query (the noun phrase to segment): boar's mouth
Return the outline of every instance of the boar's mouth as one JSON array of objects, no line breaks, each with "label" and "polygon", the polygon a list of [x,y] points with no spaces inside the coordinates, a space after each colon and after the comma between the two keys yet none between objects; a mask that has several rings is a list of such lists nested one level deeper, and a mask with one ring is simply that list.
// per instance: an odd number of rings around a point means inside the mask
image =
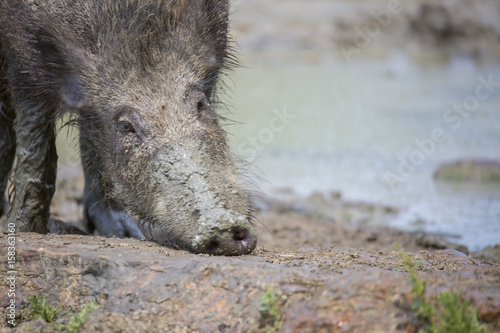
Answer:
[{"label": "boar's mouth", "polygon": [[[193,238],[184,240],[178,235],[173,234],[167,228],[159,227],[157,223],[152,223],[144,221],[139,221],[139,227],[147,238],[165,246],[172,247],[176,247],[196,253],[203,253],[217,255],[240,255],[249,254],[255,249],[257,242],[257,238],[251,231],[251,223],[241,215],[237,215],[232,212],[225,211],[216,218],[211,218],[203,217],[198,220],[198,227]],[[212,216],[217,212],[211,212]]]}]

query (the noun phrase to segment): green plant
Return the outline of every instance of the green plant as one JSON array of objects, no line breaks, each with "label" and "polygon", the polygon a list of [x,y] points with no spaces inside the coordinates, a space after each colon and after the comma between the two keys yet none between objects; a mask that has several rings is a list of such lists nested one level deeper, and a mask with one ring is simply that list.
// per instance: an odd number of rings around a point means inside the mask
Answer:
[{"label": "green plant", "polygon": [[470,306],[470,300],[463,300],[461,291],[454,291],[453,289],[440,293],[428,301],[425,296],[426,282],[418,278],[417,271],[421,264],[419,261],[414,262],[412,258],[400,248],[396,247],[399,251],[402,265],[404,269],[409,275],[410,284],[412,285],[413,300],[411,304],[411,309],[415,311],[418,318],[422,320],[427,324],[421,332],[426,333],[485,333],[484,329],[481,327],[477,318],[477,311]]},{"label": "green plant", "polygon": [[28,318],[34,318],[32,319],[40,318],[49,323],[55,323],[62,311],[62,306],[55,307],[47,303],[48,294],[37,294],[28,298],[27,311],[23,315]]},{"label": "green plant", "polygon": [[450,291],[446,291],[438,295],[437,298],[438,303],[441,310],[439,314],[441,324],[438,331],[444,333],[466,332],[477,333],[483,333],[484,331],[480,326],[477,316],[477,311],[470,306],[470,300],[462,300],[462,291],[454,291],[451,289]]},{"label": "green plant", "polygon": [[[427,322],[432,328],[434,324],[432,318],[434,317],[435,311],[434,307],[429,303],[425,297],[426,286],[426,282],[419,279],[418,276],[417,271],[421,264],[421,261],[415,261],[406,253],[401,249],[398,250],[400,255],[403,268],[409,275],[410,283],[412,286],[411,292],[414,296],[413,300],[411,304],[411,309],[416,311],[418,317],[423,320]],[[432,330],[429,332],[433,332]]]},{"label": "green plant", "polygon": [[78,332],[80,327],[83,323],[88,315],[89,315],[93,312],[99,309],[101,307],[95,300],[91,302],[82,306],[77,314],[72,315],[68,323],[65,327],[68,330],[72,332]]},{"label": "green plant", "polygon": [[281,313],[279,308],[279,304],[286,298],[277,294],[268,286],[266,286],[266,290],[260,299],[259,303],[259,310],[261,313],[263,320],[263,325],[266,329],[266,332],[277,332],[281,327]]},{"label": "green plant", "polygon": [[[78,332],[82,324],[88,315],[102,307],[96,303],[96,300],[81,306],[78,313],[70,312],[63,312],[63,308],[61,305],[56,307],[47,303],[48,294],[37,294],[28,298],[27,308],[23,315],[23,316],[28,319],[42,318],[45,322],[53,324],[57,329],[62,330],[64,329],[73,332]],[[69,316],[69,320],[66,325],[62,325],[56,322],[57,319],[64,316],[65,317]]]}]

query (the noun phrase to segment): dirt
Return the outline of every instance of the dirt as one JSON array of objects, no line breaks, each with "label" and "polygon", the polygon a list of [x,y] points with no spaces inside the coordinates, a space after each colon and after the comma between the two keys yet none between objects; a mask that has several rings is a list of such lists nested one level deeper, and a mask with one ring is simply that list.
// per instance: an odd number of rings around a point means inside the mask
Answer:
[{"label": "dirt", "polygon": [[[145,240],[110,238],[98,236],[21,233],[17,235],[16,289],[18,332],[54,332],[54,326],[43,321],[22,319],[21,314],[29,296],[40,293],[50,294],[49,303],[71,309],[95,300],[103,307],[89,316],[80,330],[85,332],[268,332],[271,323],[267,314],[261,310],[262,298],[268,287],[276,294],[283,332],[414,332],[420,325],[410,307],[413,298],[407,273],[403,272],[400,255],[393,245],[398,244],[416,260],[420,261],[419,276],[427,281],[428,298],[450,288],[465,291],[464,297],[472,301],[484,326],[493,331],[500,331],[500,264],[487,259],[480,261],[464,247],[445,241],[441,236],[405,232],[375,225],[380,221],[398,214],[399,209],[345,201],[338,192],[327,196],[316,194],[305,200],[289,193],[284,202],[261,197],[257,201],[262,210],[261,220],[257,226],[260,244],[252,255],[236,257],[221,257],[195,254],[162,246]],[[83,185],[81,170],[62,168],[52,209],[53,217],[79,226]],[[2,318],[6,316],[8,300],[7,263],[2,260],[1,296]],[[0,332],[13,330],[2,320]],[[6,247],[2,245],[1,255],[6,258]],[[6,235],[2,235],[2,244],[6,243]]]}]

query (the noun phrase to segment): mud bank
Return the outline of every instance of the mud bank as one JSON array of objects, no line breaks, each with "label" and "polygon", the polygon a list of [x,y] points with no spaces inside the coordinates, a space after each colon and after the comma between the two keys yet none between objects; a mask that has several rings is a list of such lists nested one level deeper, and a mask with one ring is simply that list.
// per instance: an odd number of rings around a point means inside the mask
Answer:
[{"label": "mud bank", "polygon": [[409,1],[404,0],[398,1],[377,0],[363,1],[318,1],[288,0],[272,2],[261,0],[255,1],[236,1],[235,12],[233,16],[233,32],[244,56],[248,58],[249,62],[280,63],[291,61],[319,63],[339,58],[348,62],[368,58],[387,58],[394,54],[405,54],[423,63],[446,61],[457,57],[471,59],[480,63],[498,62],[500,58],[500,47],[498,41],[500,37],[500,4],[494,0],[449,0],[436,2],[427,0]]},{"label": "mud bank", "polygon": [[[280,296],[278,305],[282,318],[282,332],[329,331],[365,332],[372,331],[395,332],[410,332],[415,322],[414,314],[409,308],[412,298],[407,274],[402,271],[401,262],[397,252],[335,247],[323,248],[279,249],[260,246],[253,255],[238,257],[213,257],[193,254],[163,247],[148,241],[71,235],[42,235],[27,233],[18,236],[17,301],[23,305],[28,297],[41,292],[50,294],[49,303],[76,306],[95,300],[103,307],[88,317],[81,328],[82,332],[143,332],[150,331],[175,332],[266,332],[265,317],[261,311],[261,300],[267,287]],[[427,297],[447,289],[465,290],[465,297],[470,298],[478,309],[478,317],[494,330],[498,329],[500,317],[500,265],[479,262],[455,250],[423,250],[412,254],[413,259],[421,261],[419,275],[428,282]],[[55,327],[40,320],[22,322],[16,332],[53,332]],[[7,294],[6,267],[2,264],[2,296]],[[3,307],[2,318],[7,313]]]},{"label": "mud bank", "polygon": [[489,160],[460,160],[441,165],[435,172],[434,177],[437,180],[456,182],[489,183],[500,183],[500,162]]}]

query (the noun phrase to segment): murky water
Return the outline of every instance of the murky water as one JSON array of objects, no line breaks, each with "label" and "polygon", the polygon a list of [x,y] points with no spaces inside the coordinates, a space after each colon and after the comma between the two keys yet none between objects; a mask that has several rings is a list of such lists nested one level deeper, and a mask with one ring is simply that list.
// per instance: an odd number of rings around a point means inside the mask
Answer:
[{"label": "murky water", "polygon": [[228,127],[234,151],[253,163],[266,181],[259,184],[263,191],[279,197],[278,188],[290,188],[304,197],[315,191],[341,191],[345,198],[386,204],[407,208],[401,217],[386,224],[409,230],[417,229],[454,235],[453,241],[463,243],[473,250],[500,243],[500,185],[455,185],[435,182],[432,177],[437,166],[444,162],[467,158],[482,158],[500,160],[500,67],[477,68],[473,63],[458,60],[446,65],[417,66],[403,57],[396,57],[386,62],[360,62],[351,64],[339,63],[282,67],[257,67],[239,70],[231,75],[234,85],[231,101],[233,112],[232,118],[242,122]]}]

